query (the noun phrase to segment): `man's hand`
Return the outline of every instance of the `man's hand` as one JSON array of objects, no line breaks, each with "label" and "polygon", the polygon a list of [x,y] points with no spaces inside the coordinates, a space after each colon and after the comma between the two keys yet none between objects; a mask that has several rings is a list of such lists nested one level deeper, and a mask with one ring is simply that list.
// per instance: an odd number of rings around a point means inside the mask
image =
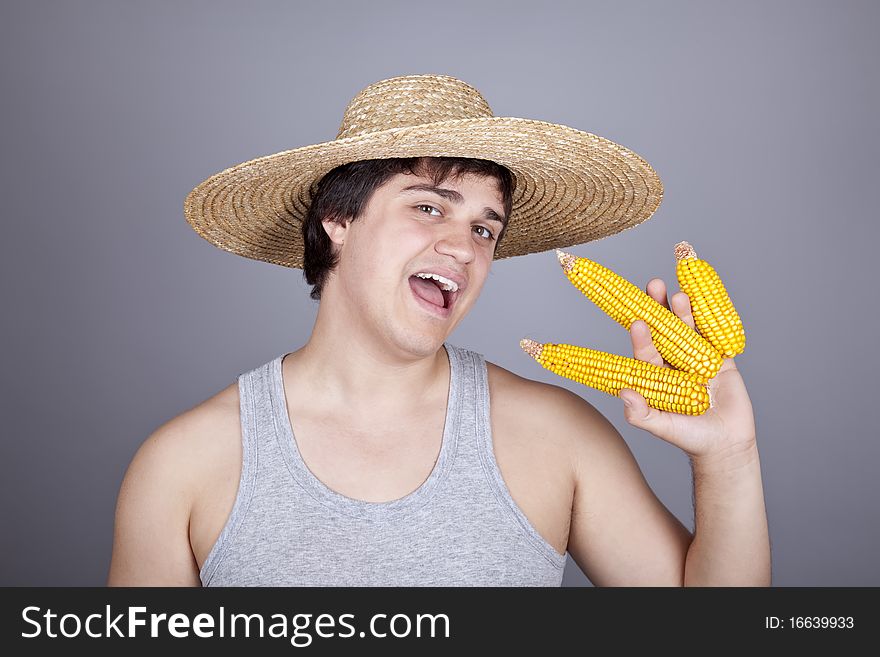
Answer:
[{"label": "man's hand", "polygon": [[[649,406],[643,396],[634,390],[626,388],[619,395],[625,402],[625,418],[632,425],[645,430],[685,451],[691,458],[703,460],[723,460],[746,453],[755,448],[756,435],[753,410],[744,382],[732,358],[725,358],[719,371],[708,383],[713,406],[700,416],[693,416],[657,410]],[[663,279],[655,278],[648,283],[646,291],[654,300],[666,307],[696,331],[688,295],[680,291],[673,296],[671,309],[667,297],[667,289]],[[660,366],[668,367],[653,343],[650,328],[645,321],[637,320],[630,326],[634,358]]]}]

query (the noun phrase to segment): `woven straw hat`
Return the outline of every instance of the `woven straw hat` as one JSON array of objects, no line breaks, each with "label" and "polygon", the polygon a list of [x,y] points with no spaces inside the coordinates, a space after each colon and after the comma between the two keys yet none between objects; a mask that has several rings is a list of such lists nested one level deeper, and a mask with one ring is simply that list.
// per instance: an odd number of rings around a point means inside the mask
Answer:
[{"label": "woven straw hat", "polygon": [[345,163],[368,159],[428,156],[466,157],[492,160],[509,168],[517,180],[507,232],[493,255],[495,260],[590,242],[625,230],[646,221],[659,206],[663,193],[661,181],[651,166],[635,153],[607,139],[566,126],[522,118],[495,117],[480,92],[460,80],[445,75],[414,75],[389,78],[368,86],[347,105],[337,139],[249,160],[213,175],[190,192],[185,201],[185,218],[202,238],[223,249],[242,256],[294,268],[302,268],[304,251],[301,227],[318,181],[330,170]]}]

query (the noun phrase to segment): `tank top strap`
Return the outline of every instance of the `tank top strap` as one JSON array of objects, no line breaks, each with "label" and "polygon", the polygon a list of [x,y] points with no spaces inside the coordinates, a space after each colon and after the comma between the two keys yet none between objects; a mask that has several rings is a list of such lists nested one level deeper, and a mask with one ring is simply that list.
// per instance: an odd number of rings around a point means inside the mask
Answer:
[{"label": "tank top strap", "polygon": [[456,463],[459,468],[478,470],[481,477],[486,481],[500,507],[518,525],[529,542],[554,568],[563,568],[566,557],[560,554],[539,533],[513,498],[505,482],[496,458],[491,423],[491,409],[487,367],[485,358],[482,353],[461,347],[452,347],[462,370],[461,385],[466,391],[462,414],[462,435],[470,440],[470,444],[462,444],[462,458]]},{"label": "tank top strap", "polygon": [[233,507],[225,524],[200,570],[200,578],[203,584],[210,582],[217,568],[223,549],[236,533],[246,516],[254,493],[261,452],[265,453],[266,445],[260,445],[261,440],[265,444],[266,428],[273,420],[264,402],[268,394],[268,386],[271,379],[271,361],[251,370],[238,374],[237,381],[239,396],[239,411],[242,453],[242,459],[238,487]]}]

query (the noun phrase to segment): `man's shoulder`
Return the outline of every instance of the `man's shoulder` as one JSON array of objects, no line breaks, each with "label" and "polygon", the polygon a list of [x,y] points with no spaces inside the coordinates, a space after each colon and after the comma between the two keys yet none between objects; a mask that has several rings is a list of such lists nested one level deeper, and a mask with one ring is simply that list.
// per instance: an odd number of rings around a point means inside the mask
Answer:
[{"label": "man's shoulder", "polygon": [[549,412],[560,413],[567,413],[588,408],[596,412],[594,407],[581,396],[560,385],[534,380],[521,376],[487,360],[486,362],[489,384],[494,404],[496,396],[504,404],[537,414],[544,415]]},{"label": "man's shoulder", "polygon": [[236,458],[240,445],[240,432],[238,386],[237,381],[161,424],[144,441],[141,450],[150,449],[162,455],[162,460],[175,471],[181,484],[188,482],[197,483],[213,469],[230,458]]},{"label": "man's shoulder", "polygon": [[172,434],[192,440],[204,439],[209,434],[228,425],[233,415],[237,421],[239,409],[239,397],[237,381],[224,388],[216,393],[170,419],[157,428],[155,433],[161,433]]},{"label": "man's shoulder", "polygon": [[591,403],[579,394],[560,385],[528,379],[486,360],[493,417],[503,418],[503,422],[508,426],[532,436],[546,436],[573,454],[582,453],[590,454],[595,449],[615,449],[622,438],[609,419]]},{"label": "man's shoulder", "polygon": [[497,413],[511,418],[520,426],[531,431],[538,430],[558,433],[560,440],[574,438],[595,433],[596,429],[608,425],[608,420],[589,402],[578,394],[560,385],[530,379],[519,375],[493,363],[486,361],[493,415]]},{"label": "man's shoulder", "polygon": [[228,387],[162,424],[143,440],[128,466],[120,489],[115,521],[114,546],[109,582],[126,585],[141,585],[147,581],[171,585],[198,585],[198,571],[192,559],[191,544],[187,534],[195,505],[212,491],[212,484],[235,469],[240,450],[235,444],[238,440],[237,415],[232,414],[238,396],[235,388]]}]

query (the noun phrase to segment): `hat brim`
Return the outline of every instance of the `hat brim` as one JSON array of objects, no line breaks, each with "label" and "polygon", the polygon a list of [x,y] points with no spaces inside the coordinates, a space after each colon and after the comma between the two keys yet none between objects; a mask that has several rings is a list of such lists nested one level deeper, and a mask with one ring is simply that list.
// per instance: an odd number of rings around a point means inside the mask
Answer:
[{"label": "hat brim", "polygon": [[237,255],[294,268],[303,267],[302,224],[318,181],[329,171],[342,164],[365,159],[427,157],[462,157],[492,160],[509,168],[517,179],[507,230],[495,253],[495,260],[591,242],[636,226],[649,219],[662,201],[663,185],[653,168],[635,152],[604,138],[559,124],[511,117],[488,117],[446,121],[386,130],[297,148],[243,162],[209,177],[189,193],[184,204],[185,217],[199,235],[216,246]]}]

